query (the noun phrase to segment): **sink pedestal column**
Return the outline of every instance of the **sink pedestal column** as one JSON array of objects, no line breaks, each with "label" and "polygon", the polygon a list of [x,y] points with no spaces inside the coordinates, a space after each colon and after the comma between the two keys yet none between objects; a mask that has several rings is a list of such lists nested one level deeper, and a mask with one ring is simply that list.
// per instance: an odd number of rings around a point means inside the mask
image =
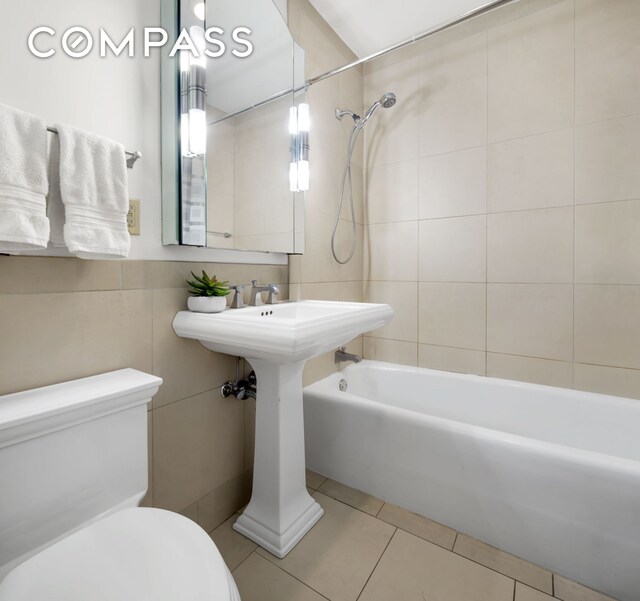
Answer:
[{"label": "sink pedestal column", "polygon": [[261,359],[248,359],[256,373],[258,390],[257,401],[253,489],[251,501],[232,528],[246,536],[279,558],[284,557],[323,515],[323,509],[308,493],[306,486],[302,380],[304,362],[277,364]]}]

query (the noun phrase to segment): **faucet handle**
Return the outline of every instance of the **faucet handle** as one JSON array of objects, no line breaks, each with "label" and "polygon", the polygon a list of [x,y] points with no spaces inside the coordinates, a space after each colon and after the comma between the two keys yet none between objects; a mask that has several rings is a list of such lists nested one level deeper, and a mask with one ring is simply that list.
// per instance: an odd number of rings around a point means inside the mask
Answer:
[{"label": "faucet handle", "polygon": [[261,296],[262,292],[268,292],[268,300],[263,304],[275,304],[278,302],[276,298],[280,291],[278,286],[274,284],[269,284],[261,286],[258,286],[257,280],[252,280],[252,286],[250,303],[252,307],[263,303]]},{"label": "faucet handle", "polygon": [[275,304],[278,302],[276,298],[280,291],[278,286],[274,284],[270,284],[267,286],[268,290],[268,296],[266,304]]},{"label": "faucet handle", "polygon": [[243,291],[245,287],[244,285],[230,285],[229,288],[234,291],[234,295],[232,301],[230,305],[231,308],[241,308],[245,306],[243,298]]}]

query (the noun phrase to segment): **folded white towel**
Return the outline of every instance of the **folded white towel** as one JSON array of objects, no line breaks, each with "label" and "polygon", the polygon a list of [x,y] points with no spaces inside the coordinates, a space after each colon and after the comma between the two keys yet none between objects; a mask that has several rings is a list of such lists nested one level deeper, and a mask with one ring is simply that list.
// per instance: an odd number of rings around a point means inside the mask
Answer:
[{"label": "folded white towel", "polygon": [[8,253],[12,254],[27,250],[46,248],[49,238],[49,221],[46,215],[46,207],[45,196],[48,190],[47,167],[47,139],[46,123],[40,118],[5,105],[0,104],[0,253]]},{"label": "folded white towel", "polygon": [[128,198],[126,156],[124,147],[120,144],[94,134],[61,124],[57,126],[60,142],[60,189],[65,211],[64,241],[70,252],[82,258],[92,259],[101,258],[119,258],[129,256],[130,238],[127,227]]}]

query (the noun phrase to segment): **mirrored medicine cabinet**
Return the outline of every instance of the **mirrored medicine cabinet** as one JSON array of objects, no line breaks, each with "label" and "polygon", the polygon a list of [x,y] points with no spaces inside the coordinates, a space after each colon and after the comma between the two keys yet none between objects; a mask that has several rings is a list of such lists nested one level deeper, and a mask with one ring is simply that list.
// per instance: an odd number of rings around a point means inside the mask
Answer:
[{"label": "mirrored medicine cabinet", "polygon": [[304,50],[293,41],[285,19],[272,0],[162,0],[162,25],[176,41],[182,32],[201,50],[205,45],[216,58],[178,51],[174,57],[164,52],[162,62],[162,132],[163,244],[298,254],[304,252],[304,192],[291,192],[290,171],[292,140],[289,124],[291,109],[304,102]]}]

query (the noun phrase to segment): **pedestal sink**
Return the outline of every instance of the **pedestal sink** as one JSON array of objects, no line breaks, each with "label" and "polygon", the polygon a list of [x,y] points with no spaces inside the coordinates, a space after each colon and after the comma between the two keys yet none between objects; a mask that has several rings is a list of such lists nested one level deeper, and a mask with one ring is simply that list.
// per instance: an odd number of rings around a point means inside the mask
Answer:
[{"label": "pedestal sink", "polygon": [[208,349],[247,358],[256,372],[258,383],[253,491],[251,501],[233,527],[277,557],[284,557],[322,516],[323,510],[307,492],[305,480],[305,468],[302,389],[302,373],[305,361],[343,345],[360,334],[386,325],[393,317],[393,310],[389,305],[322,301],[301,301],[230,310],[217,314],[206,314],[183,311],[175,316],[173,327],[177,335],[198,340]]}]

